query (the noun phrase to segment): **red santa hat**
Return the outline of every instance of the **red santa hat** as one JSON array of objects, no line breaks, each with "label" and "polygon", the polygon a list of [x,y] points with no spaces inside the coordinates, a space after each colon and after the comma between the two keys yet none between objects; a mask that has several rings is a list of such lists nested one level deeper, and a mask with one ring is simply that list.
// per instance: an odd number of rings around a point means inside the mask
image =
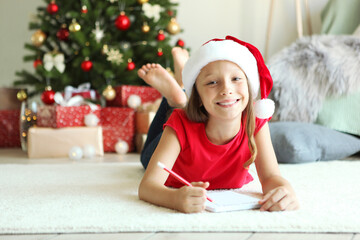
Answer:
[{"label": "red santa hat", "polygon": [[273,101],[267,98],[273,86],[273,82],[269,71],[260,52],[257,48],[250,44],[228,35],[225,39],[213,39],[207,42],[191,56],[185,65],[182,74],[185,91],[189,96],[191,94],[194,83],[202,68],[206,66],[208,63],[220,60],[225,60],[230,61],[238,65],[243,70],[247,77],[252,93],[253,98],[256,99],[260,90],[261,99],[255,101],[254,109],[256,117],[263,119],[269,118],[274,114],[275,105]]}]

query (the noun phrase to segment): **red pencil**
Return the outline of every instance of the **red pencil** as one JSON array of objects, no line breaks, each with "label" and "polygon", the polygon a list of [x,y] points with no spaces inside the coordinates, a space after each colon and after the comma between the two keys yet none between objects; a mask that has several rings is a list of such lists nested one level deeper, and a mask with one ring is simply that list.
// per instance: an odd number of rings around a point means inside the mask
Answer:
[{"label": "red pencil", "polygon": [[[162,168],[177,179],[184,184],[188,186],[193,187],[193,185],[179,175],[166,167],[163,163],[159,162],[157,162],[158,166]],[[213,202],[213,200],[207,196],[206,195],[207,200],[210,200],[208,201]]]}]

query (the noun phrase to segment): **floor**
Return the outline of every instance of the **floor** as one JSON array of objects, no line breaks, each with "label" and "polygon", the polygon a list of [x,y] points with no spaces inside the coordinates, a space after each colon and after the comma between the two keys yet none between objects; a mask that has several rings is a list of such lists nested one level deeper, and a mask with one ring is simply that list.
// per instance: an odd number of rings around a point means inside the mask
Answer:
[{"label": "floor", "polygon": [[[126,233],[82,234],[62,234],[24,235],[0,235],[0,240],[72,240],[94,240],[92,239],[107,240],[123,239],[132,240],[164,240],[168,239],[177,240],[190,239],[203,240],[219,240],[273,240],[360,240],[360,234],[341,234],[343,233],[335,234],[331,233],[331,234],[324,233],[320,234],[310,233],[264,233],[250,232],[210,233],[177,233],[155,232],[147,232],[145,233]],[[64,163],[70,162],[72,161],[66,158],[52,159],[51,162],[49,160],[35,159],[29,159],[24,152],[19,149],[0,149],[0,164],[17,163],[17,164]],[[103,157],[98,157],[86,161],[101,162],[128,162],[139,161],[139,155],[132,153],[123,156],[115,154],[107,154]]]}]

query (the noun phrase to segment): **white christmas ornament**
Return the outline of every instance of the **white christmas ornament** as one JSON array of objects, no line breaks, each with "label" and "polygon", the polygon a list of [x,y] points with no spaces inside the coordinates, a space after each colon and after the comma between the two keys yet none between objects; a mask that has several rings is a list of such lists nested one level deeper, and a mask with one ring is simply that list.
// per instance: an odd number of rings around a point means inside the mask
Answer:
[{"label": "white christmas ornament", "polygon": [[141,99],[138,95],[132,94],[134,95],[130,95],[127,100],[127,105],[131,108],[135,109],[141,105]]},{"label": "white christmas ornament", "polygon": [[80,160],[83,156],[83,151],[80,147],[76,146],[75,146],[70,149],[68,154],[70,159],[73,160]]},{"label": "white christmas ornament", "polygon": [[100,42],[104,36],[104,30],[101,30],[100,28],[100,24],[97,20],[95,23],[95,28],[96,29],[92,30],[93,35],[94,33],[95,39],[98,42],[96,43],[100,43]]},{"label": "white christmas ornament", "polygon": [[142,10],[144,11],[144,15],[149,18],[154,18],[154,21],[157,22],[160,18],[160,12],[163,11],[162,7],[159,6],[161,5],[156,4],[152,5],[148,3],[144,3],[142,6]]},{"label": "white christmas ornament", "polygon": [[106,51],[107,59],[109,61],[113,63],[118,65],[122,63],[123,61],[123,55],[119,50],[114,48],[110,48],[110,50]]},{"label": "white christmas ornament", "polygon": [[97,126],[100,120],[99,119],[95,114],[91,113],[86,115],[85,114],[84,121],[85,125],[89,127],[93,127]]},{"label": "white christmas ornament", "polygon": [[128,143],[122,140],[119,140],[115,145],[115,149],[118,154],[126,154],[128,152],[129,148],[128,144],[126,144]]},{"label": "white christmas ornament", "polygon": [[65,55],[61,53],[55,54],[49,52],[45,54],[43,60],[44,63],[44,67],[47,71],[51,71],[53,68],[54,67],[61,73],[63,73],[65,69],[64,56]]},{"label": "white christmas ornament", "polygon": [[95,149],[96,148],[92,145],[88,144],[83,147],[83,152],[84,158],[88,158],[90,159],[94,157],[96,152]]}]

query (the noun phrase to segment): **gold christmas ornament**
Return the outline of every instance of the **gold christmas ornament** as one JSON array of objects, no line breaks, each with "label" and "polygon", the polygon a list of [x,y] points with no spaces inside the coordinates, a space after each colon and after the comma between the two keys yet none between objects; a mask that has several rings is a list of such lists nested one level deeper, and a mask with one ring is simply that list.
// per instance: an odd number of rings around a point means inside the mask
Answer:
[{"label": "gold christmas ornament", "polygon": [[170,34],[174,35],[179,33],[181,29],[175,18],[171,18],[171,19],[168,25],[167,26],[167,30]]},{"label": "gold christmas ornament", "polygon": [[147,3],[149,0],[137,0],[138,3],[141,4]]},{"label": "gold christmas ornament", "polygon": [[41,30],[37,30],[31,37],[31,40],[34,46],[39,47],[44,43],[47,37],[45,33]]},{"label": "gold christmas ornament", "polygon": [[144,22],[143,27],[142,25],[142,29],[141,27],[143,33],[148,33],[150,30],[150,26],[146,23],[148,22]]},{"label": "gold christmas ornament", "polygon": [[111,101],[112,100],[116,97],[116,92],[112,86],[110,85],[108,85],[104,90],[102,93],[102,94],[107,101]]},{"label": "gold christmas ornament", "polygon": [[20,90],[17,94],[17,99],[22,102],[23,101],[27,99],[27,92],[24,90]]},{"label": "gold christmas ornament", "polygon": [[77,32],[81,30],[81,25],[75,20],[77,19],[73,19],[72,22],[69,27],[70,32]]}]

